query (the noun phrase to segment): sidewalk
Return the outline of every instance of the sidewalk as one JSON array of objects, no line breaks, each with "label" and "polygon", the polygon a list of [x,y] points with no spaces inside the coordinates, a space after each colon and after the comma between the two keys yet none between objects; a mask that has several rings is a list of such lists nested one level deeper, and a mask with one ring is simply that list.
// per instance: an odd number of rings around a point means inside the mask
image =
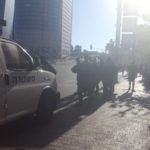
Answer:
[{"label": "sidewalk", "polygon": [[[141,77],[137,77],[135,88],[136,92],[132,93],[131,92],[127,92],[128,88],[128,81],[119,74],[119,82],[116,86],[115,91],[116,95],[112,99],[108,99],[104,102],[101,96],[99,96],[95,99],[93,99],[90,106],[85,102],[82,107],[72,106],[66,109],[66,113],[62,112],[64,118],[61,117],[62,121],[65,117],[68,121],[63,124],[69,127],[66,132],[53,142],[49,146],[49,148],[63,150],[69,149],[76,150],[84,150],[82,149],[91,150],[150,150],[150,94],[145,91],[140,81]],[[77,122],[75,125],[75,119]]]}]

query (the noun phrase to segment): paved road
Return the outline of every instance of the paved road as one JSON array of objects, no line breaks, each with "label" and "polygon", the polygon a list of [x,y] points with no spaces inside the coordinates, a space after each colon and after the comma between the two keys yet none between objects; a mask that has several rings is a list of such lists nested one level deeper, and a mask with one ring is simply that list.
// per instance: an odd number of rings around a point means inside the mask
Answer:
[{"label": "paved road", "polygon": [[70,61],[68,62],[58,62],[56,66],[58,73],[58,86],[62,94],[62,99],[59,105],[59,109],[55,112],[54,118],[52,122],[44,123],[38,123],[31,117],[30,117],[17,121],[11,123],[6,126],[0,128],[0,149],[9,150],[15,150],[13,149],[22,150],[31,149],[54,150],[150,150],[150,94],[146,92],[141,82],[141,78],[139,76],[137,79],[135,88],[136,92],[132,94],[127,92],[128,86],[127,80],[119,74],[119,84],[116,85],[115,96],[111,99],[107,99],[105,100],[101,98],[101,94],[96,96],[89,102],[85,99],[82,108],[76,104],[77,98],[72,95],[76,91],[75,76],[69,71],[74,62]]}]

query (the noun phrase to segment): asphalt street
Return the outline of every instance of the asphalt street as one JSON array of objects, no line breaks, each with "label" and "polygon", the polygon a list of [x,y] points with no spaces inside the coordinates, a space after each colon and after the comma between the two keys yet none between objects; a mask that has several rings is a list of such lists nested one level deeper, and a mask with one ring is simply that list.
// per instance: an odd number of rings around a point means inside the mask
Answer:
[{"label": "asphalt street", "polygon": [[102,91],[97,95],[90,100],[85,99],[82,106],[77,105],[78,99],[74,94],[76,91],[76,76],[71,72],[71,68],[74,64],[74,60],[68,60],[66,61],[59,61],[54,65],[58,73],[57,74],[58,88],[61,93],[61,100],[59,104],[57,109],[54,114],[53,120],[45,123],[41,122],[37,122],[33,117],[27,117],[20,120],[14,121],[4,126],[0,126],[0,150],[29,150],[33,149],[48,150],[150,150],[150,92],[146,90],[141,81],[141,77],[139,75],[136,81],[135,89],[135,93],[128,92],[128,83],[126,77],[119,74],[119,82],[115,88],[115,93],[112,99],[102,99]]}]

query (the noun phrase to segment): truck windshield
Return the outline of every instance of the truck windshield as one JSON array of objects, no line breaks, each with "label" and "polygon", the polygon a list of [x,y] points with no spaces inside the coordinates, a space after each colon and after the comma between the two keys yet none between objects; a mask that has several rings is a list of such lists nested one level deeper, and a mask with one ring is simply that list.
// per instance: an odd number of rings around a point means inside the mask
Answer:
[{"label": "truck windshield", "polygon": [[11,70],[14,69],[26,69],[31,68],[32,62],[30,58],[21,48],[14,44],[10,43],[3,43],[2,45],[2,49],[5,57],[7,68]]}]

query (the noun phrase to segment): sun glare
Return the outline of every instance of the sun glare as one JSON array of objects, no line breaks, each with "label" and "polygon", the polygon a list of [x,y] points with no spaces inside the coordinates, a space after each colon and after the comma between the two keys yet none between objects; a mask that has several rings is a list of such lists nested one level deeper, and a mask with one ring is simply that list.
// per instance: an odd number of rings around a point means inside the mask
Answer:
[{"label": "sun glare", "polygon": [[138,0],[138,10],[140,14],[149,13],[150,11],[150,0]]},{"label": "sun glare", "polygon": [[138,13],[141,15],[145,13],[150,13],[150,0],[126,0],[124,1],[128,1],[130,5],[134,8],[137,8],[138,9]]}]

